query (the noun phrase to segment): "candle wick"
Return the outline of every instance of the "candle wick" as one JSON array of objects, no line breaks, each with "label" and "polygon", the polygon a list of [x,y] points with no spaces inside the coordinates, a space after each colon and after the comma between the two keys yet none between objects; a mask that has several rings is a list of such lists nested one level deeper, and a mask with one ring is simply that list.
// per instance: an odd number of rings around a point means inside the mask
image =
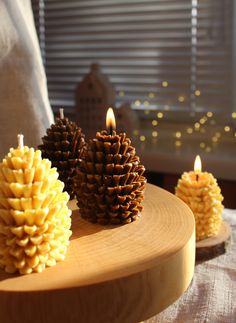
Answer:
[{"label": "candle wick", "polygon": [[110,134],[112,137],[113,130],[112,126],[108,127],[110,128]]},{"label": "candle wick", "polygon": [[60,118],[63,119],[64,119],[64,109],[62,108],[59,109],[60,113]]},{"label": "candle wick", "polygon": [[199,179],[199,174],[196,174],[196,181],[200,180]]},{"label": "candle wick", "polygon": [[24,135],[23,134],[19,134],[17,135],[18,141],[18,147],[19,149],[23,149],[24,145]]}]

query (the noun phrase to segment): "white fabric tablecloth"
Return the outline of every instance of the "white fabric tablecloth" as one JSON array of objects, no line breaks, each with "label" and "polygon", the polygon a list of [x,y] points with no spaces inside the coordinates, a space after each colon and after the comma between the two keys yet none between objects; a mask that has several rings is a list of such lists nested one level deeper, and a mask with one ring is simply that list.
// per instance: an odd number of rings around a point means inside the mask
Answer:
[{"label": "white fabric tablecloth", "polygon": [[16,137],[18,133],[23,133],[25,137],[25,145],[36,147],[41,142],[41,138],[45,133],[45,131],[53,121],[53,117],[48,98],[46,80],[33,18],[30,0],[1,0],[0,3],[0,136],[1,140],[0,151],[0,159],[8,152],[10,147],[17,147],[17,141]]},{"label": "white fabric tablecloth", "polygon": [[177,301],[162,312],[152,318],[148,319],[145,323],[203,323],[207,322],[212,323],[236,323],[236,235],[236,210],[225,209],[223,212],[223,219],[231,225],[232,233],[231,242],[225,254],[204,262],[200,263],[196,265],[193,280],[187,291]]}]

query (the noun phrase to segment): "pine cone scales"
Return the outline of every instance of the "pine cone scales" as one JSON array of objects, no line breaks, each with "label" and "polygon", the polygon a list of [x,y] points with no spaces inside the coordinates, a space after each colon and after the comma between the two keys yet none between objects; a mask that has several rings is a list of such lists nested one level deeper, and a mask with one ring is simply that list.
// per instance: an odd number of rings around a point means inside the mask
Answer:
[{"label": "pine cone scales", "polygon": [[42,138],[43,144],[38,147],[42,152],[43,158],[48,158],[52,162],[52,166],[57,168],[59,175],[59,179],[65,183],[65,189],[69,194],[72,199],[74,196],[73,186],[73,182],[72,178],[76,173],[75,168],[78,166],[80,157],[85,146],[84,136],[79,127],[73,122],[68,120],[68,118],[57,118],[56,123],[51,125],[51,126],[47,131],[47,135]]},{"label": "pine cone scales", "polygon": [[9,153],[0,165],[0,267],[4,268],[6,272],[13,273],[18,271],[22,274],[28,274],[32,272],[41,272],[48,266],[54,266],[56,262],[64,259],[69,243],[71,220],[71,211],[68,209],[67,204],[69,197],[66,192],[62,192],[64,185],[61,181],[57,180],[58,174],[55,168],[51,168],[51,162],[46,159],[41,160],[41,152],[25,146],[23,149],[11,149]]},{"label": "pine cone scales", "polygon": [[218,234],[221,226],[222,220],[222,213],[223,207],[222,203],[223,197],[221,194],[221,191],[216,180],[211,173],[201,173],[201,181],[193,181],[190,179],[196,176],[194,172],[187,173],[185,172],[179,180],[176,189],[176,195],[188,205],[194,214],[196,227],[196,240],[198,241]]},{"label": "pine cone scales", "polygon": [[75,189],[81,216],[86,219],[92,222],[97,222],[101,224],[122,224],[129,223],[137,219],[142,209],[143,194],[146,180],[143,174],[145,170],[144,166],[140,164],[139,157],[135,154],[135,150],[131,145],[131,140],[124,134],[116,135],[114,131],[112,136],[108,135],[106,131],[97,132],[95,139],[91,140],[83,156],[80,167],[77,171],[77,175],[74,179]]}]

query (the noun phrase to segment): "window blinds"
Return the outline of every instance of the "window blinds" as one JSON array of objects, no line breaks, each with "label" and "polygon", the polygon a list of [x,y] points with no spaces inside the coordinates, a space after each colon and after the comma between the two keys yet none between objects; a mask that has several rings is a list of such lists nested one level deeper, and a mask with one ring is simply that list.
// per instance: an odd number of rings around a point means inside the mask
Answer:
[{"label": "window blinds", "polygon": [[127,102],[131,103],[133,107],[150,109],[152,108],[179,111],[221,111],[222,109],[230,111],[232,103],[232,0],[77,0],[33,0],[33,7],[38,28],[41,47],[45,63],[50,100],[53,106],[74,107],[74,93],[76,85],[89,70],[90,64],[96,62],[100,63],[102,70],[109,78],[115,88],[117,105]]}]

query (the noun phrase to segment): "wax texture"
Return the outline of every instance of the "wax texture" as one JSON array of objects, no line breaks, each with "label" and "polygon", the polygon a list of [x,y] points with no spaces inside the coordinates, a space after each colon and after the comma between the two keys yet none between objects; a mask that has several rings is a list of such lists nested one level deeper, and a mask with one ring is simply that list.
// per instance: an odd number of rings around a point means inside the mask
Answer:
[{"label": "wax texture", "polygon": [[46,267],[55,265],[57,261],[64,260],[71,234],[71,212],[67,206],[69,198],[68,192],[63,192],[64,184],[58,180],[58,174],[55,168],[51,168],[51,162],[47,159],[42,159],[40,150],[35,150],[26,146],[21,149],[15,149],[11,148],[10,151],[0,164],[0,267],[9,273],[19,272],[21,274],[28,274],[34,272],[42,272]]},{"label": "wax texture", "polygon": [[38,147],[42,152],[43,158],[48,158],[52,162],[52,166],[57,168],[59,175],[59,179],[64,182],[66,190],[72,199],[74,197],[73,182],[73,178],[76,173],[76,168],[78,167],[81,155],[85,147],[85,137],[80,128],[75,124],[77,123],[71,121],[67,118],[57,118],[55,124],[52,124],[50,128],[47,129],[47,134],[42,138],[43,144]]},{"label": "wax texture", "polygon": [[111,136],[105,130],[97,133],[95,138],[89,142],[87,149],[84,154],[79,168],[77,171],[77,175],[74,179],[76,195],[81,216],[86,219],[92,222],[97,222],[101,224],[125,224],[135,221],[140,215],[142,208],[142,203],[144,196],[144,191],[146,180],[143,174],[145,169],[131,144],[131,140],[123,133],[118,135],[114,131]]},{"label": "wax texture", "polygon": [[176,195],[188,205],[194,214],[196,227],[196,241],[201,240],[218,234],[222,221],[222,213],[223,207],[222,203],[223,199],[220,188],[218,185],[217,181],[211,173],[205,172],[200,172],[198,175],[198,181],[195,172],[185,172],[179,180],[176,189],[175,188]]}]

